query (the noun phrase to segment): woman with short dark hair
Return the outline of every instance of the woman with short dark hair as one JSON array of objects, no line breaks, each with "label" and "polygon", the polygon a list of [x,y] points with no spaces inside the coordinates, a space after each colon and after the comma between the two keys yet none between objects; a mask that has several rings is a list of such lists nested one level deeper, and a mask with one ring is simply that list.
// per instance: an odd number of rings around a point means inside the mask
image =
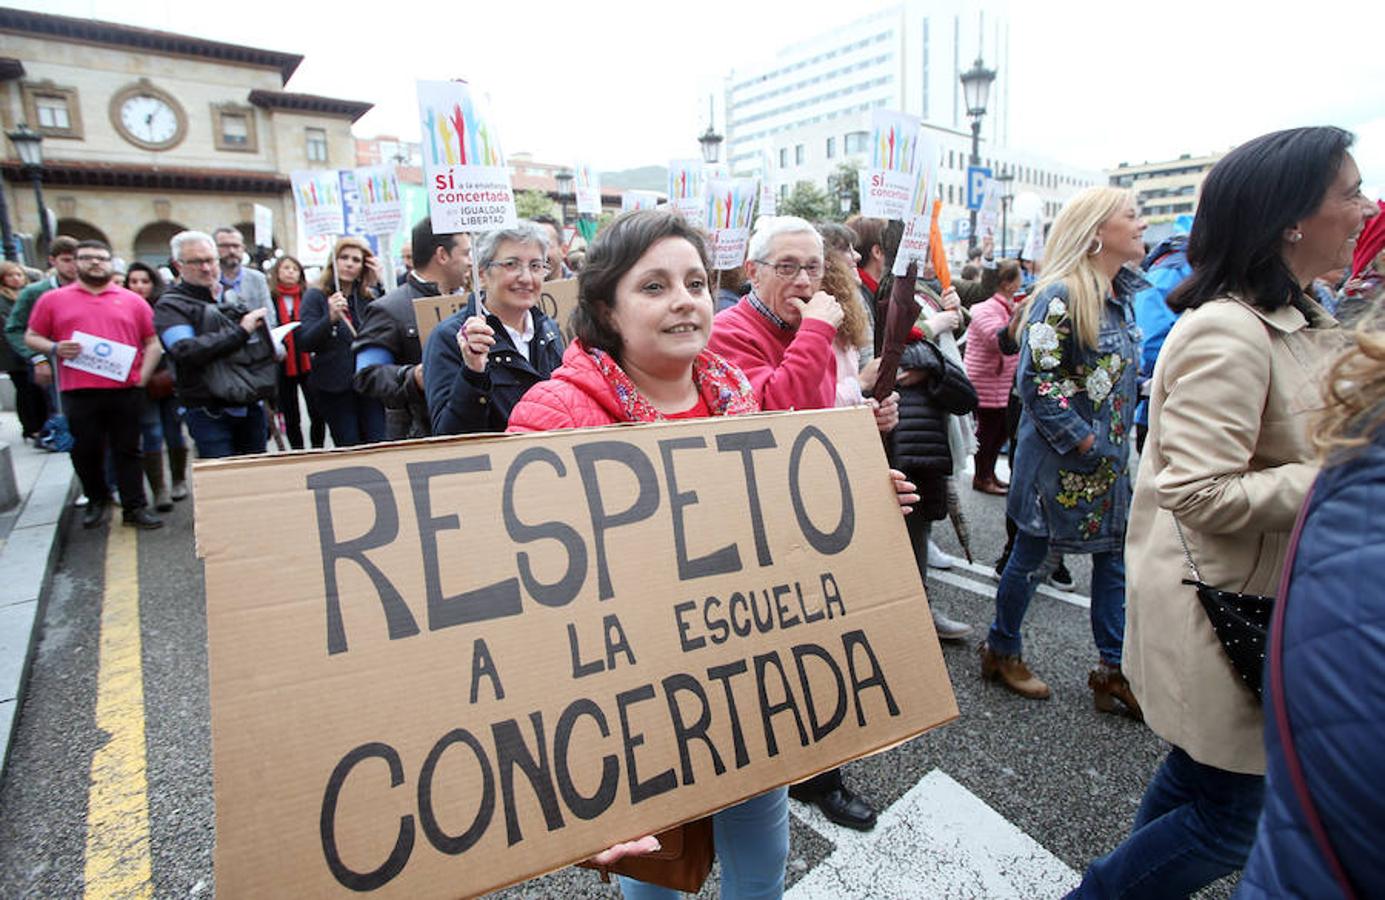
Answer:
[{"label": "woman with short dark hair", "polygon": [[1341,331],[1306,290],[1316,276],[1350,262],[1356,239],[1375,206],[1364,199],[1347,132],[1329,126],[1278,131],[1244,143],[1218,163],[1205,180],[1187,250],[1193,271],[1168,300],[1182,314],[1164,344],[1151,384],[1150,426],[1130,516],[1127,545],[1129,602],[1124,667],[1150,728],[1173,747],[1152,780],[1125,843],[1090,866],[1077,895],[1095,897],[1184,896],[1240,868],[1246,860],[1262,805],[1265,763],[1262,705],[1239,677],[1189,581],[1191,561],[1206,584],[1228,592],[1275,596],[1290,531],[1319,466],[1308,432],[1311,411],[1321,408],[1323,370]]}]

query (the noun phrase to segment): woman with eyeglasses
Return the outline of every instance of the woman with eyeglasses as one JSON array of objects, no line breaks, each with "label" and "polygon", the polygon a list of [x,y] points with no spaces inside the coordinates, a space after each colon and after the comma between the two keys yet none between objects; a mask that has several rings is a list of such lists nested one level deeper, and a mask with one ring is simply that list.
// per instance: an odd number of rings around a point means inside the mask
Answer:
[{"label": "woman with eyeglasses", "polygon": [[313,353],[308,380],[317,397],[318,409],[326,420],[335,446],[343,447],[385,440],[385,412],[379,401],[353,390],[354,361],[353,344],[367,304],[377,297],[380,281],[380,266],[368,244],[360,237],[346,236],[338,241],[317,286],[306,290],[302,301],[299,327],[294,336],[297,350]]},{"label": "woman with eyeglasses", "polygon": [[529,387],[547,379],[561,363],[565,345],[557,324],[537,307],[550,264],[547,259],[549,244],[545,229],[525,220],[513,227],[489,232],[481,237],[474,248],[482,289],[479,296],[473,294],[465,308],[439,324],[428,338],[423,364],[426,399],[435,435],[505,431],[511,412]]}]

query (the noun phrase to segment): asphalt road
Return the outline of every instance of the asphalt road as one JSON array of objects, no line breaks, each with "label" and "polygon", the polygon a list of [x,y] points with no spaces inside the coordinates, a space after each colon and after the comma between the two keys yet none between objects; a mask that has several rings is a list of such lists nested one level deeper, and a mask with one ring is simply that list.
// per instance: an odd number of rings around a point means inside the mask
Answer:
[{"label": "asphalt road", "polygon": [[[146,851],[138,846],[92,850],[90,821],[110,804],[94,798],[93,759],[109,744],[130,738],[97,726],[98,658],[107,546],[105,531],[83,531],[74,518],[55,582],[0,801],[0,897],[112,896],[109,884],[89,877],[94,858],[129,867],[156,898],[213,895],[212,850],[214,838],[202,570],[192,551],[192,503],[180,503],[163,530],[138,535],[140,670],[144,691],[143,720],[148,806]],[[1085,608],[1042,594],[1031,607],[1026,626],[1026,657],[1056,692],[1051,702],[1025,701],[980,680],[974,640],[945,646],[945,656],[961,711],[961,719],[902,746],[848,767],[848,780],[882,808],[900,801],[931,772],[940,771],[1076,873],[1123,838],[1148,779],[1167,748],[1142,725],[1093,711],[1085,674],[1096,659]],[[929,599],[948,615],[976,625],[978,640],[991,615],[993,578],[955,568],[946,582],[930,576]],[[810,817],[795,806],[789,872],[790,889],[854,836],[806,824]],[[978,562],[990,566],[1004,541],[1003,501],[962,488]],[[505,897],[609,897],[617,894],[588,871],[566,870],[502,892]],[[947,522],[934,529],[943,548],[956,552],[957,543]],[[1078,592],[1085,593],[1087,566],[1076,560]],[[963,887],[945,892],[950,896],[981,896],[984,891]],[[856,842],[864,865],[872,865],[869,843]],[[1210,898],[1230,895],[1225,882],[1203,893]],[[145,853],[148,869],[140,869],[130,857]],[[713,877],[703,896],[717,896]]]}]

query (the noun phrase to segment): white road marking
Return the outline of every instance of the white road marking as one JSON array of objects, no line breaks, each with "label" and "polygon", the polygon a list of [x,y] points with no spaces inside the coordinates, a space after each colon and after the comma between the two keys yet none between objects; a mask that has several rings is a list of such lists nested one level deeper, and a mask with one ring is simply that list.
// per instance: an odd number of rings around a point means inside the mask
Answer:
[{"label": "white road marking", "polygon": [[815,807],[791,801],[792,814],[834,845],[834,851],[785,893],[786,900],[835,900],[858,897],[886,898],[1059,898],[1075,887],[1081,878],[1071,868],[942,771],[934,769],[880,815],[875,830],[865,834],[830,824]]},{"label": "white road marking", "polygon": [[[980,564],[968,563],[961,559],[955,559],[953,567],[947,570],[928,568],[928,578],[993,599],[996,594],[996,584],[978,581],[960,574],[956,570],[960,569],[994,579],[994,570]],[[1040,584],[1035,593],[1085,609],[1090,609],[1090,597],[1083,595],[1058,589],[1046,584]]]}]

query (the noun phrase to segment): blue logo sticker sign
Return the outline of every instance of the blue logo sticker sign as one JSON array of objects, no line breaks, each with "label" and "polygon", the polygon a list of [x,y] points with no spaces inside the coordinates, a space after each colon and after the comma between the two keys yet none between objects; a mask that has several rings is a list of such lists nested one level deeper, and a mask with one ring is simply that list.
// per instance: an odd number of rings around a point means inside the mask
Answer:
[{"label": "blue logo sticker sign", "polygon": [[972,210],[980,210],[983,204],[986,184],[992,177],[992,169],[988,167],[976,166],[969,166],[967,170],[967,209]]}]

